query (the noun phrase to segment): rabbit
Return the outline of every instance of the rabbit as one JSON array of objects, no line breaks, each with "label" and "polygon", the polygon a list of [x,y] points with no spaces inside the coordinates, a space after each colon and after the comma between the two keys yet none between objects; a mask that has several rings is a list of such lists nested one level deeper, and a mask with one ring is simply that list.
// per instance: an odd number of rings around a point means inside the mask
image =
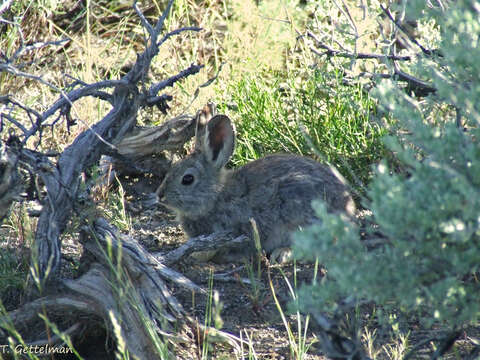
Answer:
[{"label": "rabbit", "polygon": [[[315,215],[311,205],[312,200],[319,199],[325,201],[328,211],[345,213],[352,217],[355,211],[355,205],[345,181],[335,169],[303,156],[284,154],[269,155],[233,170],[226,170],[225,166],[233,154],[235,143],[235,129],[229,117],[221,114],[215,115],[215,109],[209,106],[197,115],[197,126],[193,153],[173,165],[156,192],[158,201],[175,212],[184,232],[190,237],[226,230],[236,235],[252,235],[251,217],[256,221],[263,250],[268,253],[290,246],[292,232],[315,221]],[[252,247],[229,250],[218,257],[222,263],[224,259],[234,259],[251,254],[255,249],[252,242]]]}]

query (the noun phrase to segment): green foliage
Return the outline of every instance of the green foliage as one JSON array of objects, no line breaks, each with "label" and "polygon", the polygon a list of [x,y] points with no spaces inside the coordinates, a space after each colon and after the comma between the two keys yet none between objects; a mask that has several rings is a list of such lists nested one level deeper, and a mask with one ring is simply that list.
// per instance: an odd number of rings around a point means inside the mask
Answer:
[{"label": "green foliage", "polygon": [[[370,167],[385,154],[380,138],[386,132],[370,118],[375,109],[374,101],[358,87],[342,85],[342,79],[336,76],[326,75],[319,70],[309,70],[304,73],[290,73],[285,80],[277,75],[270,81],[257,78],[246,78],[233,85],[229,91],[236,106],[237,148],[233,161],[235,165],[242,164],[270,153],[281,152],[297,153],[309,156],[316,155],[338,167],[341,173],[348,177],[353,174],[363,182],[367,181],[371,173]],[[313,148],[318,149],[315,154]]]},{"label": "green foliage", "polygon": [[24,284],[25,282],[26,274],[24,269],[18,269],[24,265],[19,263],[18,255],[11,249],[6,249],[4,247],[0,253],[0,292],[5,295],[11,289],[23,289]]},{"label": "green foliage", "polygon": [[[396,174],[384,163],[380,164],[367,192],[369,200],[364,203],[372,212],[372,218],[385,240],[384,246],[367,251],[361,241],[358,227],[334,215],[327,214],[323,206],[314,206],[322,222],[312,226],[296,236],[297,255],[312,258],[316,257],[327,267],[328,275],[324,283],[303,290],[302,303],[308,309],[321,307],[335,309],[338,299],[351,296],[379,304],[388,312],[393,310],[408,313],[417,312],[428,326],[438,322],[453,328],[478,323],[480,316],[478,301],[480,294],[479,270],[480,248],[480,130],[480,106],[477,100],[480,96],[480,50],[479,46],[480,22],[479,10],[467,2],[456,2],[439,17],[436,9],[426,9],[424,13],[435,18],[440,29],[441,39],[440,46],[442,57],[419,60],[416,71],[425,78],[429,78],[438,91],[422,102],[404,93],[396,83],[389,81],[382,84],[376,93],[382,105],[399,121],[403,136],[386,138],[385,144],[400,158],[407,170],[406,174]],[[465,127],[459,126],[458,113]]]},{"label": "green foliage", "polygon": [[3,303],[7,308],[16,305],[14,297],[23,290],[29,270],[30,247],[33,241],[34,235],[34,223],[28,216],[26,209],[22,204],[12,209],[7,221],[0,230],[0,303]]}]

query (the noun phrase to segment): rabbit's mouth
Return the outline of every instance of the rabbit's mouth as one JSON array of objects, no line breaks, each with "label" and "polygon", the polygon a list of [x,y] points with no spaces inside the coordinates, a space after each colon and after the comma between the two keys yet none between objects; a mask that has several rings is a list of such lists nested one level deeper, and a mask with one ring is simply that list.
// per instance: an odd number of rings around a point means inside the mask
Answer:
[{"label": "rabbit's mouth", "polygon": [[171,204],[169,204],[164,194],[159,194],[157,190],[156,196],[156,200],[157,204],[159,204],[172,210],[175,210],[175,206],[174,208]]},{"label": "rabbit's mouth", "polygon": [[159,203],[166,206],[165,189],[165,182],[166,181],[162,182],[155,192],[156,198],[158,203]]},{"label": "rabbit's mouth", "polygon": [[157,196],[157,204],[162,206],[166,208],[174,213],[178,216],[183,213],[182,212],[178,207],[169,203],[167,201],[164,196],[161,198]]},{"label": "rabbit's mouth", "polygon": [[157,198],[159,197],[157,195],[156,199],[156,203],[166,207],[170,207],[169,206],[165,201],[164,199]]},{"label": "rabbit's mouth", "polygon": [[157,190],[156,194],[157,204],[161,205],[174,212],[178,214],[183,213],[182,208],[183,207],[181,202],[176,201],[175,199],[171,199],[169,200],[166,195],[162,192]]},{"label": "rabbit's mouth", "polygon": [[165,207],[171,210],[176,210],[173,206],[169,204],[167,200],[165,195],[163,183],[157,190],[155,193],[156,201],[156,203]]}]

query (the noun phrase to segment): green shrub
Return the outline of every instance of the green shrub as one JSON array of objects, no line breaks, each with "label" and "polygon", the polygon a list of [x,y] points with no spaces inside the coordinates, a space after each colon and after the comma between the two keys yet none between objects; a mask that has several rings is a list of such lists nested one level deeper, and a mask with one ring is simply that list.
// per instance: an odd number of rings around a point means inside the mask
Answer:
[{"label": "green shrub", "polygon": [[237,165],[256,159],[269,153],[286,152],[318,157],[320,161],[327,161],[338,167],[341,173],[351,180],[352,173],[363,183],[369,179],[371,172],[371,164],[377,162],[384,154],[384,148],[380,140],[385,131],[370,118],[375,109],[375,102],[358,87],[343,85],[341,79],[334,75],[325,75],[319,70],[309,70],[302,74],[289,74],[285,80],[278,76],[271,80],[247,78],[232,86],[230,91],[236,110],[235,116],[238,142],[233,163]]},{"label": "green shrub", "polygon": [[[440,57],[424,57],[417,63],[415,71],[433,84],[437,92],[422,101],[407,94],[393,81],[384,81],[376,93],[383,107],[391,112],[402,128],[402,136],[385,138],[385,143],[398,157],[407,170],[405,174],[396,174],[384,163],[380,164],[367,192],[365,206],[371,209],[373,221],[378,225],[376,232],[382,235],[385,244],[372,250],[366,250],[356,225],[346,222],[334,215],[327,214],[322,206],[315,207],[322,222],[296,235],[296,251],[300,257],[317,258],[327,267],[327,279],[320,285],[303,288],[302,305],[307,309],[334,309],[339,300],[348,296],[377,303],[387,312],[391,311],[420,314],[425,326],[436,324],[456,329],[468,324],[477,324],[480,318],[480,283],[478,279],[480,260],[480,123],[480,49],[480,9],[469,2],[458,1],[442,12],[438,9],[421,8],[423,16],[434,18],[441,32]],[[417,9],[426,2],[416,2]]]}]

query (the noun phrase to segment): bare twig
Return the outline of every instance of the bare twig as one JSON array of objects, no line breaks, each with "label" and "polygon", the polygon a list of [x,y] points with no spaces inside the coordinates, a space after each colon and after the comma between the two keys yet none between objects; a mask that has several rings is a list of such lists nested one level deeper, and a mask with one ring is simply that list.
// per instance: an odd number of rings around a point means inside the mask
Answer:
[{"label": "bare twig", "polygon": [[397,65],[396,67],[395,65],[394,76],[400,81],[406,82],[408,86],[408,90],[412,92],[416,95],[421,97],[426,96],[437,91],[435,88],[428,83],[404,72],[399,69]]},{"label": "bare twig", "polygon": [[133,4],[133,8],[137,14],[138,18],[139,17],[143,27],[147,30],[147,31],[151,38],[152,37],[156,36],[156,33],[153,27],[148,21],[145,17],[140,9],[137,4],[137,0],[135,0]]},{"label": "bare twig", "polygon": [[170,32],[165,35],[164,36],[157,44],[159,47],[166,41],[171,37],[180,34],[181,32],[188,31],[193,31],[198,32],[204,29],[200,28],[201,27],[183,27]]},{"label": "bare twig", "polygon": [[6,119],[17,127],[25,134],[27,133],[27,129],[19,122],[14,118],[11,115],[2,113],[1,115],[0,113],[0,121],[3,125],[3,120]]},{"label": "bare twig", "polygon": [[361,52],[356,54],[354,53],[343,52],[338,50],[333,49],[325,44],[320,44],[317,46],[328,51],[322,53],[317,50],[313,48],[309,48],[312,52],[319,56],[336,57],[341,57],[355,59],[385,59],[394,60],[407,61],[411,60],[411,56],[406,55],[406,56],[376,54],[368,53],[363,53]]},{"label": "bare twig", "polygon": [[57,92],[63,92],[59,88],[49,82],[45,80],[40,76],[38,76],[28,73],[22,71],[15,67],[11,64],[7,62],[5,63],[0,63],[0,72],[6,72],[12,74],[12,75],[26,78],[37,81],[51,88]]},{"label": "bare twig", "polygon": [[[76,90],[71,91],[67,94],[61,91],[62,95],[55,103],[42,114],[38,113],[37,111],[22,104],[8,96],[0,98],[0,102],[6,103],[8,102],[24,110],[29,116],[31,115],[35,116],[36,120],[34,123],[31,119],[32,125],[28,130],[22,126],[22,130],[24,134],[23,144],[26,144],[27,140],[38,133],[41,135],[42,128],[46,126],[52,127],[54,125],[59,121],[62,115],[68,117],[70,109],[75,101],[83,97],[92,96],[112,102],[113,100],[113,96],[105,92],[98,90],[102,88],[124,86],[128,86],[127,82],[120,80],[106,80],[94,84],[88,85]],[[60,116],[59,116],[50,123],[46,123],[46,121],[59,110],[61,110]],[[20,125],[11,117],[2,114],[2,118],[3,116],[20,128]],[[96,136],[107,145],[111,146],[111,144],[107,142],[96,132]],[[85,123],[91,130],[95,133],[92,127]]]},{"label": "bare twig", "polygon": [[38,50],[48,46],[59,46],[64,44],[70,41],[70,39],[62,39],[57,41],[37,42],[33,44],[29,45],[20,46],[15,52],[9,59],[10,63],[14,61],[27,52],[32,51]]},{"label": "bare twig", "polygon": [[421,49],[422,53],[429,56],[436,54],[439,55],[437,51],[434,51],[427,49],[420,44],[415,38],[411,36],[409,32],[394,18],[389,9],[380,4],[380,7],[382,10],[395,25],[408,37],[410,41],[411,41]]},{"label": "bare twig", "polygon": [[202,88],[206,87],[210,85],[215,81],[216,81],[225,63],[223,62],[222,62],[219,67],[218,70],[214,76],[206,81],[206,82],[198,86],[194,93],[194,94],[191,100],[187,106],[186,105],[183,111],[184,112],[190,107],[198,96],[201,88]]},{"label": "bare twig", "polygon": [[[37,81],[53,89],[58,92],[62,92],[59,88],[45,80],[40,76],[33,75],[20,70],[21,64],[14,65],[20,56],[27,52],[41,49],[47,46],[59,46],[64,44],[70,40],[64,39],[56,41],[41,42],[37,42],[30,45],[26,45],[23,33],[18,23],[7,21],[3,19],[2,20],[16,27],[20,38],[20,45],[13,54],[12,56],[8,57],[2,52],[2,56],[4,61],[0,63],[0,72],[7,72],[15,76],[20,76]],[[0,9],[0,13],[6,9],[10,5],[8,0]]]},{"label": "bare twig", "polygon": [[[56,113],[59,109],[65,106],[72,105],[76,101],[81,98],[88,96],[92,96],[92,94],[97,94],[98,89],[111,88],[130,88],[130,90],[134,90],[133,89],[132,85],[127,81],[123,79],[118,80],[105,80],[82,87],[82,88],[71,91],[58,99],[53,105],[42,114],[42,120],[45,121],[51,116]],[[113,95],[110,99],[110,102],[113,101]]]},{"label": "bare twig", "polygon": [[[0,71],[4,71],[16,76],[20,76],[37,81],[53,89],[61,94],[60,99],[42,114],[30,108],[7,96],[2,97],[1,102],[5,103],[9,102],[25,111],[31,119],[32,114],[36,117],[35,123],[31,120],[32,126],[28,130],[13,119],[12,117],[2,113],[2,117],[8,120],[21,129],[24,134],[23,144],[25,144],[30,137],[41,131],[43,126],[52,126],[59,121],[60,117],[58,117],[51,124],[46,124],[45,121],[60,109],[64,109],[62,114],[68,117],[70,109],[74,101],[86,96],[92,96],[112,102],[112,98],[109,94],[98,90],[104,88],[109,87],[128,86],[127,82],[120,80],[107,80],[84,86],[80,89],[74,90],[67,94],[62,90],[45,80],[41,77],[21,71],[10,63],[10,59],[7,59],[4,63],[0,63]],[[38,43],[40,48],[49,44],[56,44],[56,41],[49,43]],[[19,49],[27,49],[29,47],[20,47]],[[32,45],[31,49],[37,48]],[[19,50],[16,52],[20,54]]]},{"label": "bare twig", "polygon": [[[339,5],[336,0],[332,0],[337,7],[348,20],[351,28],[353,29],[354,33],[354,49],[353,53],[357,56],[358,51],[357,49],[358,45],[357,45],[359,37],[358,30],[358,29],[353,18],[350,13],[350,11],[346,3],[342,0],[342,6]],[[358,57],[352,57],[351,65],[355,64],[354,63],[354,60],[358,59]]]},{"label": "bare twig", "polygon": [[176,82],[189,76],[198,73],[205,65],[199,65],[191,64],[190,67],[171,77],[154,85],[149,89],[148,93],[148,97],[146,100],[146,105],[149,106],[155,105],[153,104],[151,99],[156,97],[156,94],[167,87],[173,86]]},{"label": "bare twig", "polygon": [[322,53],[311,47],[312,52],[319,56],[336,57],[363,59],[386,59],[394,61],[394,75],[388,74],[382,74],[368,75],[369,77],[392,78],[396,78],[400,81],[406,82],[409,90],[413,92],[418,96],[424,96],[436,92],[436,89],[428,83],[422,80],[416,78],[400,70],[395,61],[408,61],[412,60],[412,56],[408,55],[404,56],[400,56],[393,54],[389,55],[361,53],[353,53],[336,50],[321,42],[312,32],[308,31],[306,35],[314,40],[317,47],[327,50]]},{"label": "bare twig", "polygon": [[169,0],[169,1],[164,11],[161,16],[158,20],[155,26],[155,33],[158,34],[163,30],[163,26],[166,19],[169,14],[174,1],[175,0]]},{"label": "bare twig", "polygon": [[316,55],[323,56],[328,56],[349,58],[360,59],[384,59],[404,61],[408,61],[412,59],[412,57],[408,55],[404,56],[391,55],[383,54],[359,53],[353,53],[342,51],[336,50],[325,44],[320,41],[312,32],[308,31],[306,35],[311,38],[315,41],[317,47],[318,47],[327,51],[321,53],[312,48],[311,49]]},{"label": "bare twig", "polygon": [[183,245],[165,255],[155,255],[160,262],[168,266],[195,252],[203,251],[216,250],[227,247],[231,245],[246,244],[251,241],[247,236],[243,235],[235,237],[230,233],[225,231],[206,235],[198,236],[190,239]]}]

